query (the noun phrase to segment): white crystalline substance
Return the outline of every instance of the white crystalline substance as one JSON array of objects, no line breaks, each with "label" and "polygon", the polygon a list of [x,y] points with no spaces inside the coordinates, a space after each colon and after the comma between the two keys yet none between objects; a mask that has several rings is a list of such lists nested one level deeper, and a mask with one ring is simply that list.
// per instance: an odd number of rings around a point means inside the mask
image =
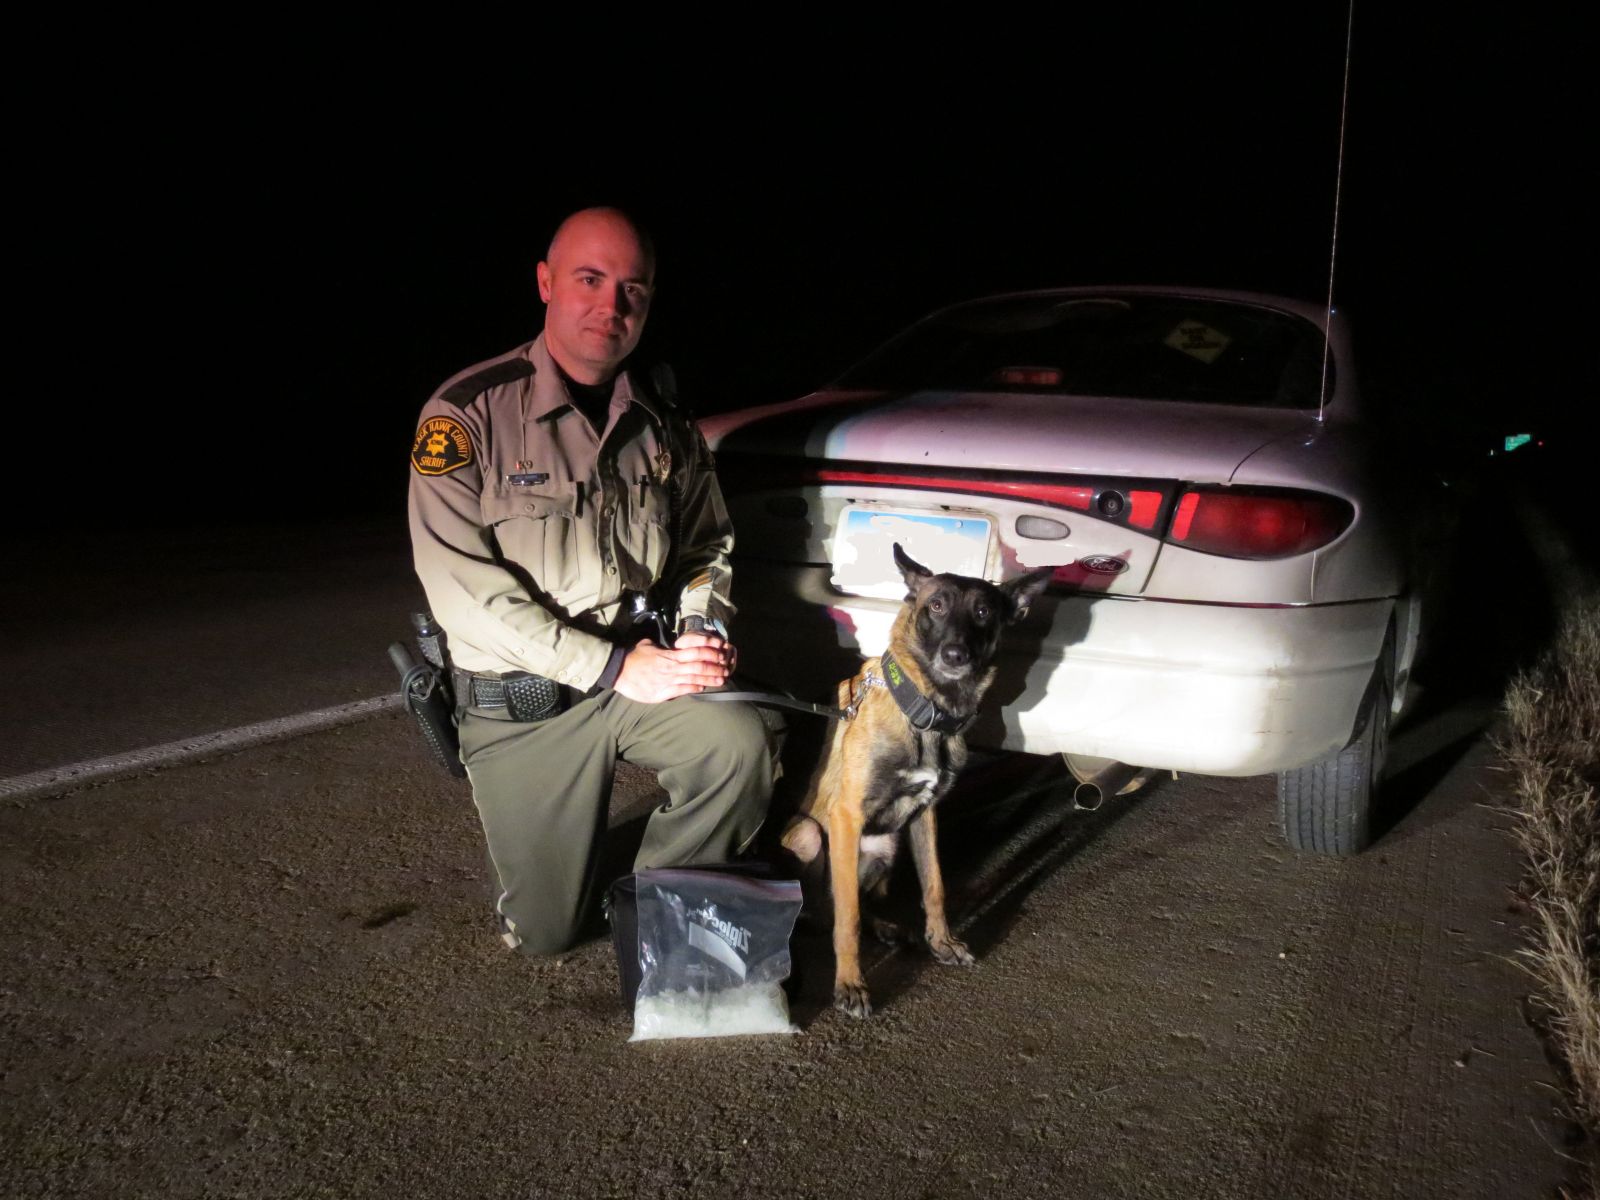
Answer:
[{"label": "white crystalline substance", "polygon": [[786,998],[779,983],[752,984],[708,992],[693,990],[669,991],[637,998],[635,1006],[634,1031],[630,1041],[673,1038],[712,1037],[774,1033],[787,1034],[798,1032],[789,1020]]}]

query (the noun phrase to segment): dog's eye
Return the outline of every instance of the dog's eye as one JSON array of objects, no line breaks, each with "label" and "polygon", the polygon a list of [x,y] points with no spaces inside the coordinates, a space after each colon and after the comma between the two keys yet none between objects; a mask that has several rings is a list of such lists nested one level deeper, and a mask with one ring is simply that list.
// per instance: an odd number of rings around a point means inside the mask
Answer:
[{"label": "dog's eye", "polygon": [[936,615],[941,615],[945,612],[946,606],[944,599],[941,597],[935,597],[928,602],[928,610]]},{"label": "dog's eye", "polygon": [[987,605],[981,604],[974,607],[974,615],[977,620],[982,621],[986,621],[990,618],[991,610]]}]

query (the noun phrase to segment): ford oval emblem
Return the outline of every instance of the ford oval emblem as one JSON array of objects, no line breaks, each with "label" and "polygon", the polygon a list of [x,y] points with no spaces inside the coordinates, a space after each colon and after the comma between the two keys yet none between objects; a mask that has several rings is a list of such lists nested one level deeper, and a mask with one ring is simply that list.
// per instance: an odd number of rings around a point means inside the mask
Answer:
[{"label": "ford oval emblem", "polygon": [[1124,560],[1115,557],[1100,555],[1096,555],[1078,559],[1078,565],[1084,569],[1092,573],[1104,575],[1113,575],[1121,573],[1127,569],[1128,563]]}]

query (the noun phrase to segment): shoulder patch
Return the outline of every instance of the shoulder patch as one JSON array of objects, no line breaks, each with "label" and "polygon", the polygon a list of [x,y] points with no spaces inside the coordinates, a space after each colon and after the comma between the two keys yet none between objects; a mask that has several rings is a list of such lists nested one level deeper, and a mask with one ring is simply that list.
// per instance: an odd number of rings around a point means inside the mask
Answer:
[{"label": "shoulder patch", "polygon": [[418,473],[427,476],[445,475],[473,462],[473,451],[471,439],[462,425],[450,417],[437,416],[425,419],[418,428],[411,455],[412,465]]},{"label": "shoulder patch", "polygon": [[533,365],[524,357],[519,355],[513,358],[489,364],[454,381],[439,393],[440,398],[461,407],[465,407],[477,396],[490,388],[530,376],[534,373]]}]

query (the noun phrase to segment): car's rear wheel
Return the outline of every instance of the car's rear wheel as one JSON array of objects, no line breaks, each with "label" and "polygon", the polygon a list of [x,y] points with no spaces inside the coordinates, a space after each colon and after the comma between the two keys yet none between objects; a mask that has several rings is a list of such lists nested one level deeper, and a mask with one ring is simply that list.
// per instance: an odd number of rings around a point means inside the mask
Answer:
[{"label": "car's rear wheel", "polygon": [[1303,767],[1277,774],[1281,823],[1288,845],[1297,850],[1329,855],[1354,855],[1367,847],[1372,839],[1372,821],[1386,762],[1391,711],[1393,642],[1391,630],[1361,704],[1352,740],[1338,753]]}]

